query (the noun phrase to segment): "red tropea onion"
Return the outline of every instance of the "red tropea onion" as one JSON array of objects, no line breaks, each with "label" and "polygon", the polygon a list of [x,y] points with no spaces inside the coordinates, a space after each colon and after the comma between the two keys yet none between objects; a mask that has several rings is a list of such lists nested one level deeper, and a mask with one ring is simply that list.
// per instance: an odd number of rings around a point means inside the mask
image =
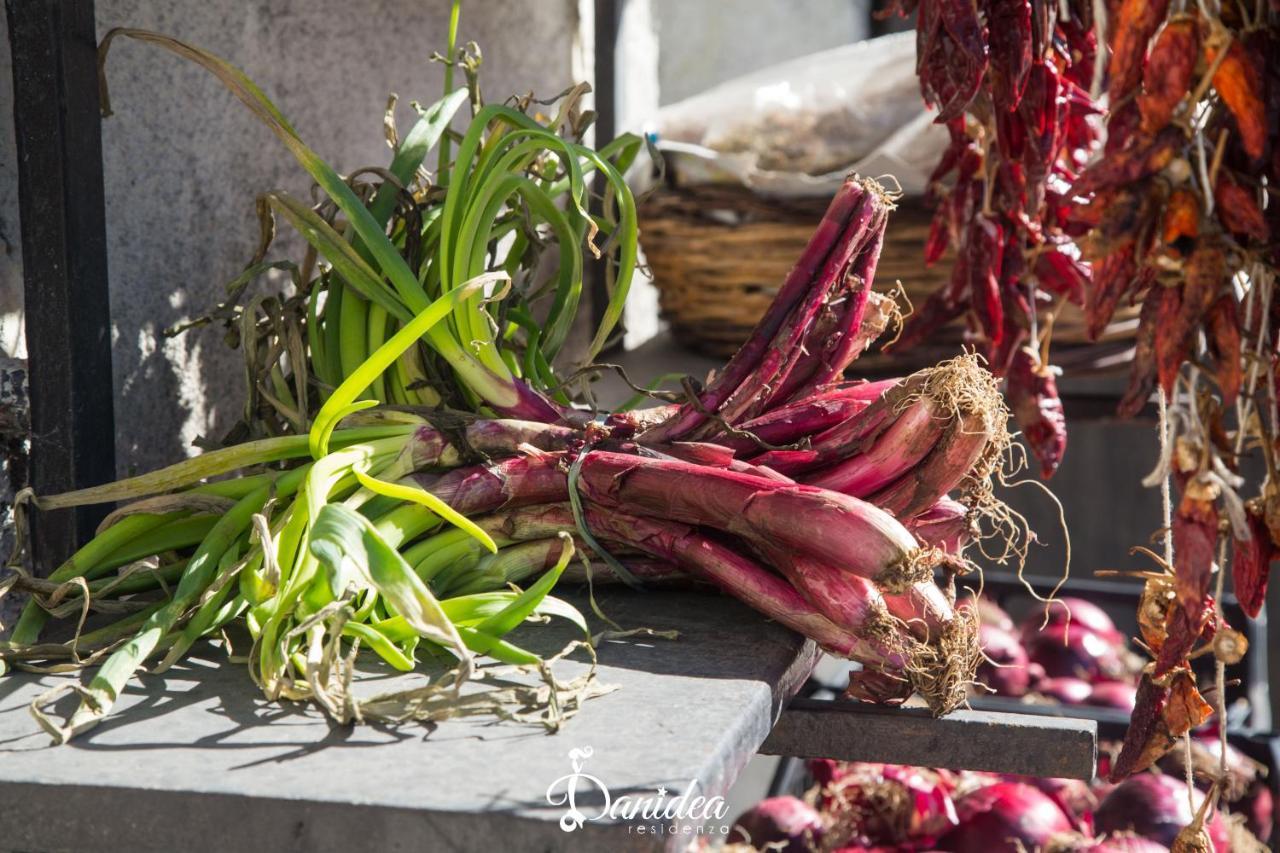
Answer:
[{"label": "red tropea onion", "polygon": [[787,853],[806,853],[816,847],[825,832],[821,816],[803,801],[791,796],[767,798],[739,816],[729,834],[728,841],[732,843],[748,843],[758,849],[767,849]]},{"label": "red tropea onion", "polygon": [[908,833],[913,838],[936,838],[958,824],[958,815],[947,784],[934,772],[911,766],[885,765],[883,771],[884,780],[901,784],[910,796],[913,804],[913,813]]},{"label": "red tropea onion", "polygon": [[1025,650],[1015,636],[1000,628],[983,622],[979,628],[979,644],[985,656],[977,671],[977,680],[992,690],[998,695],[1016,697],[1026,695],[1031,683],[1030,661]]},{"label": "red tropea onion", "polygon": [[1036,683],[1034,688],[1037,693],[1067,705],[1079,705],[1084,704],[1092,693],[1093,689],[1089,683],[1080,679],[1068,677],[1064,678],[1045,678]]},{"label": "red tropea onion", "polygon": [[1105,680],[1122,680],[1127,673],[1120,649],[1106,637],[1077,625],[1060,625],[1053,625],[1023,641],[1031,661],[1040,664],[1049,678],[1069,677],[1094,682]]},{"label": "red tropea onion", "polygon": [[1016,635],[1017,631],[1012,617],[991,598],[983,596],[972,596],[968,599],[976,610],[981,624],[991,626]]},{"label": "red tropea onion", "polygon": [[1092,685],[1092,690],[1085,703],[1091,706],[1113,708],[1131,714],[1135,708],[1137,689],[1135,685],[1129,682],[1111,681],[1106,681]]},{"label": "red tropea onion", "polygon": [[1013,853],[1044,848],[1054,836],[1072,832],[1074,827],[1062,808],[1043,792],[1029,785],[1013,782],[1001,782],[969,793],[956,801],[960,824],[939,841],[939,849],[956,853]]},{"label": "red tropea onion", "polygon": [[[1094,815],[1095,830],[1099,833],[1131,832],[1170,847],[1180,831],[1192,822],[1193,814],[1185,783],[1170,776],[1153,773],[1142,773],[1126,780],[1111,791],[1099,806]],[[1230,849],[1226,825],[1220,814],[1215,813],[1206,825],[1216,853],[1227,853]],[[1199,807],[1203,794],[1193,791],[1195,806]]]},{"label": "red tropea onion", "polygon": [[1003,780],[1031,785],[1049,796],[1064,812],[1080,831],[1086,831],[1091,824],[1086,823],[1087,816],[1097,807],[1098,801],[1088,783],[1082,780],[1050,777],[1045,778],[1025,776],[1007,775]]},{"label": "red tropea onion", "polygon": [[[959,555],[972,538],[973,530],[968,517],[968,508],[963,504],[948,497],[944,497],[923,512],[907,521],[906,527],[918,540],[927,545],[940,548],[950,554]],[[1006,630],[1012,631],[1012,621],[1010,620]]]},{"label": "red tropea onion", "polygon": [[1056,599],[1046,606],[1048,618],[1046,623],[1044,610],[1036,608],[1024,619],[1021,628],[1024,642],[1030,642],[1035,635],[1056,626],[1069,625],[1073,628],[1082,628],[1092,632],[1117,645],[1124,643],[1124,635],[1118,630],[1110,617],[1097,605],[1087,600],[1074,597],[1065,597]]}]

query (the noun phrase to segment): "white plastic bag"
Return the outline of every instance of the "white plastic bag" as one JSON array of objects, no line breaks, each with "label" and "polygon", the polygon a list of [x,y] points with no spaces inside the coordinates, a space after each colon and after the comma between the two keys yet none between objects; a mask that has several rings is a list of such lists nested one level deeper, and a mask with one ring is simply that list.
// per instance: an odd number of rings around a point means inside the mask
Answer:
[{"label": "white plastic bag", "polygon": [[649,129],[683,183],[738,181],[758,191],[787,195],[817,195],[833,193],[846,173],[852,170],[871,177],[894,176],[908,194],[923,193],[927,177],[947,143],[946,130],[932,123],[932,116],[923,105],[915,72],[915,35],[907,32],[865,41],[807,56],[749,74],[662,109]]}]

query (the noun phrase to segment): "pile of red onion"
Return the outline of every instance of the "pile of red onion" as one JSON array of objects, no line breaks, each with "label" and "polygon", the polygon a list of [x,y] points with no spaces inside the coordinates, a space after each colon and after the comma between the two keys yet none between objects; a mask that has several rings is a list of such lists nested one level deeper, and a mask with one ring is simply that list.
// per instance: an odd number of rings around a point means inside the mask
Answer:
[{"label": "pile of red onion", "polygon": [[1046,609],[1035,608],[1019,626],[997,605],[985,597],[978,606],[981,619],[979,639],[986,659],[978,670],[978,682],[997,695],[1054,701],[1071,705],[1088,705],[1118,709],[1129,714],[1133,710],[1136,694],[1137,669],[1124,637],[1104,610],[1087,600],[1068,597],[1054,600]]},{"label": "pile of red onion", "polygon": [[[849,763],[822,759],[808,762],[815,785],[801,798],[784,796],[767,799],[737,818],[726,851],[770,850],[791,853],[895,853],[909,851],[950,851],[954,853],[1151,853],[1189,850],[1187,826],[1193,823],[1205,793],[1197,790],[1190,796],[1181,777],[1152,772],[1136,775],[1119,785],[1063,779],[1046,779],[868,763]],[[1270,826],[1256,826],[1252,813],[1206,810],[1199,829],[1215,853],[1263,850],[1256,835],[1270,832]]]}]

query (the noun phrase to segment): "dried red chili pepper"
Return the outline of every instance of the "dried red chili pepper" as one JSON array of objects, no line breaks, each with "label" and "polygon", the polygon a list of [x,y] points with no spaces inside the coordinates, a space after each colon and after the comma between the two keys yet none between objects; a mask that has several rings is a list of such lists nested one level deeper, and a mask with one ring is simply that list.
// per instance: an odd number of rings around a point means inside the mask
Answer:
[{"label": "dried red chili pepper", "polygon": [[933,292],[918,309],[914,311],[906,321],[902,333],[890,349],[895,350],[906,350],[927,340],[937,331],[966,312],[969,304],[967,293],[962,299],[950,300],[945,289]]},{"label": "dried red chili pepper", "polygon": [[[1196,332],[1202,319],[1217,299],[1226,281],[1226,260],[1222,246],[1215,241],[1201,240],[1185,262],[1182,286],[1178,300],[1166,299],[1162,306],[1162,314],[1157,339],[1157,356],[1161,386],[1170,394],[1179,369],[1188,354]],[[1176,308],[1171,315],[1167,312],[1169,308]]]},{"label": "dried red chili pepper", "polygon": [[1214,354],[1216,367],[1215,375],[1225,406],[1233,405],[1239,393],[1243,381],[1242,360],[1242,345],[1237,302],[1233,293],[1227,293],[1214,302],[1206,315],[1206,329],[1209,345]]},{"label": "dried red chili pepper", "polygon": [[1155,682],[1149,674],[1144,673],[1139,683],[1134,711],[1121,750],[1108,777],[1111,782],[1117,783],[1152,766],[1157,760],[1172,749],[1183,735],[1201,724],[1211,716],[1212,708],[1197,691],[1193,676],[1185,669],[1172,674],[1163,684]]},{"label": "dried red chili pepper", "polygon": [[1096,340],[1110,322],[1119,301],[1130,289],[1135,279],[1137,269],[1134,243],[1130,241],[1122,247],[1112,252],[1093,264],[1093,273],[1085,304],[1086,330],[1090,340]]},{"label": "dried red chili pepper", "polygon": [[1027,342],[1032,311],[1028,291],[1024,284],[1027,272],[1027,263],[1023,248],[1025,240],[1020,237],[1016,226],[1011,226],[1007,232],[1000,264],[1000,290],[1003,318],[1003,332],[1000,344],[991,350],[989,368],[994,375],[1005,376],[1017,350]]},{"label": "dried red chili pepper", "polygon": [[1082,88],[1064,75],[1059,78],[1062,86],[1062,98],[1066,108],[1062,129],[1063,153],[1067,155],[1071,164],[1078,170],[1086,165],[1100,137],[1099,125],[1093,118],[1103,113]]},{"label": "dried red chili pepper", "polygon": [[1189,253],[1194,246],[1195,239],[1200,235],[1201,203],[1195,193],[1186,189],[1178,189],[1171,193],[1166,202],[1161,228],[1161,239],[1173,257],[1180,257]]},{"label": "dried red chili pepper", "polygon": [[933,192],[935,187],[944,178],[958,167],[967,156],[978,156],[978,150],[974,141],[966,134],[964,118],[960,117],[945,123],[951,140],[931,174],[928,182],[929,192]]},{"label": "dried red chili pepper", "polygon": [[[1019,287],[1010,284],[1007,276],[1002,275],[1001,296],[1005,322],[1001,343],[990,355],[989,371],[998,376],[1006,375],[1016,351],[1025,344],[1029,337],[1029,319],[1031,312],[1030,303]],[[1012,253],[1005,251],[1006,259]]]},{"label": "dried red chili pepper", "polygon": [[1159,648],[1151,674],[1158,678],[1182,665],[1203,635],[1208,621],[1213,615],[1212,598],[1209,594],[1218,539],[1219,521],[1213,502],[1203,496],[1203,487],[1192,480],[1185,489],[1173,519],[1172,532],[1175,560],[1173,575],[1173,590],[1176,597],[1166,616],[1164,641]]},{"label": "dried red chili pepper", "polygon": [[1043,201],[1044,183],[1058,155],[1066,103],[1060,98],[1062,87],[1058,73],[1051,63],[1042,60],[1034,63],[1028,74],[1022,100],[1017,110],[1025,125],[1027,137],[1025,149],[1021,158],[1025,170],[1028,190],[1027,209],[1037,211]]},{"label": "dried red chili pepper", "polygon": [[1084,303],[1086,292],[1090,279],[1090,268],[1087,262],[1057,249],[1048,249],[1041,252],[1036,259],[1034,271],[1038,285],[1053,294],[1064,296],[1073,304],[1080,305]]},{"label": "dried red chili pepper", "polygon": [[988,342],[989,350],[994,351],[1000,344],[1003,337],[1003,309],[1000,286],[1000,267],[1004,241],[1004,232],[1000,225],[989,217],[979,214],[974,220],[967,235],[966,250],[971,300]]},{"label": "dried red chili pepper", "polygon": [[1032,61],[1032,6],[1029,0],[985,0],[984,4],[989,33],[991,93],[997,108],[1007,112],[1016,108],[1022,96],[1023,90]]},{"label": "dried red chili pepper", "polygon": [[1165,168],[1175,157],[1185,141],[1182,131],[1176,128],[1167,128],[1153,138],[1142,141],[1124,150],[1102,159],[1083,173],[1075,182],[1072,190],[1078,195],[1087,195],[1105,187],[1115,187],[1133,183],[1156,173]]},{"label": "dried red chili pepper", "polygon": [[1189,351],[1189,341],[1186,335],[1175,335],[1172,331],[1177,324],[1183,296],[1181,287],[1162,288],[1163,296],[1157,306],[1155,351],[1159,384],[1166,394],[1171,393],[1180,369]]},{"label": "dried red chili pepper", "polygon": [[974,0],[943,0],[938,6],[943,25],[961,51],[972,60],[985,64],[988,58],[987,30],[982,23],[979,10]]},{"label": "dried red chili pepper", "polygon": [[[1179,603],[1196,623],[1203,613],[1212,578],[1219,527],[1218,513],[1212,501],[1199,496],[1197,487],[1193,484],[1183,494],[1173,520],[1173,531],[1175,592]],[[1199,635],[1202,626],[1195,629],[1195,636]]]},{"label": "dried red chili pepper", "polygon": [[[1246,45],[1238,40],[1231,40],[1226,47],[1226,55],[1213,75],[1213,85],[1235,120],[1243,149],[1254,162],[1261,162],[1264,158],[1268,135],[1267,111],[1264,105],[1261,84],[1263,78],[1261,65]],[[1222,48],[1221,37],[1212,37],[1207,40],[1205,51],[1207,60],[1212,65]]]},{"label": "dried red chili pepper", "polygon": [[1020,159],[1025,155],[1028,131],[1024,117],[1020,109],[1006,112],[999,112],[995,117],[995,123],[997,135],[997,147],[1000,154],[1006,159]]},{"label": "dried red chili pepper", "polygon": [[1129,99],[1111,109],[1107,123],[1107,136],[1103,153],[1107,158],[1123,150],[1136,138],[1140,138],[1141,112],[1136,99]]},{"label": "dried red chili pepper", "polygon": [[1129,383],[1118,407],[1118,414],[1124,418],[1133,418],[1146,404],[1155,386],[1156,376],[1156,340],[1161,303],[1170,290],[1159,286],[1151,287],[1142,303],[1136,335],[1134,356],[1131,363]]},{"label": "dried red chili pepper", "polygon": [[1108,23],[1108,34],[1112,49],[1108,68],[1109,80],[1108,93],[1112,104],[1117,104],[1137,87],[1141,79],[1148,43],[1167,15],[1168,0],[1120,0],[1118,7],[1114,7]]},{"label": "dried red chili pepper", "polygon": [[1138,100],[1141,117],[1141,129],[1145,134],[1154,135],[1168,125],[1177,106],[1190,91],[1194,73],[1200,54],[1199,27],[1192,16],[1178,16],[1167,22],[1151,49],[1143,75],[1143,91]]},{"label": "dried red chili pepper", "polygon": [[1058,14],[1058,10],[1054,4],[1043,0],[1033,0],[1032,5],[1031,38],[1032,57],[1043,57],[1054,48],[1055,27]]},{"label": "dried red chili pepper", "polygon": [[1091,22],[1078,21],[1074,18],[1064,22],[1060,21],[1058,25],[1062,33],[1065,46],[1069,52],[1069,64],[1064,73],[1066,77],[1085,91],[1091,90],[1097,46],[1096,39]]},{"label": "dried red chili pepper", "polygon": [[1057,469],[1065,451],[1067,439],[1063,406],[1057,390],[1054,369],[1042,363],[1037,349],[1024,346],[1015,351],[1008,372],[1007,394],[1012,412],[1032,452],[1041,465],[1042,479],[1049,479]]},{"label": "dried red chili pepper", "polygon": [[1253,192],[1240,185],[1226,173],[1221,172],[1214,187],[1215,211],[1219,220],[1227,230],[1239,237],[1251,238],[1259,242],[1266,243],[1270,238],[1270,228]]},{"label": "dried red chili pepper", "polygon": [[1213,614],[1211,598],[1207,596],[1193,607],[1188,607],[1175,600],[1170,608],[1165,626],[1165,638],[1156,655],[1156,660],[1153,666],[1153,673],[1158,677],[1182,665],[1201,640]]},{"label": "dried red chili pepper", "polygon": [[1128,192],[1130,188],[1118,187],[1110,187],[1098,190],[1086,203],[1073,205],[1069,210],[1069,223],[1082,233],[1100,225],[1109,210],[1120,196]]},{"label": "dried red chili pepper", "polygon": [[1278,555],[1263,517],[1260,502],[1246,508],[1246,517],[1251,538],[1234,540],[1232,563],[1232,581],[1234,591],[1242,609],[1250,618],[1257,618],[1265,601],[1271,564]]},{"label": "dried red chili pepper", "polygon": [[1101,220],[1090,235],[1086,244],[1091,255],[1103,255],[1132,243],[1135,247],[1135,257],[1145,258],[1157,227],[1161,201],[1154,179],[1135,183],[1115,195],[1113,202],[1103,213]]},{"label": "dried red chili pepper", "polygon": [[938,108],[937,123],[944,123],[959,117],[981,87],[988,63],[986,38],[976,7],[971,0],[924,0],[919,4],[917,31],[917,72],[926,102]]},{"label": "dried red chili pepper", "polygon": [[995,184],[994,201],[997,208],[1004,216],[1006,220],[1023,220],[1024,227],[1030,231],[1039,231],[1039,221],[1026,221],[1025,211],[1028,206],[1028,182],[1022,166],[1017,162],[1002,159],[997,169]]},{"label": "dried red chili pepper", "polygon": [[950,242],[950,230],[945,207],[941,207],[933,214],[925,243],[924,256],[926,266],[931,266],[935,263],[945,254]]},{"label": "dried red chili pepper", "polygon": [[1226,257],[1223,246],[1217,240],[1201,240],[1188,258],[1184,266],[1183,303],[1184,323],[1192,327],[1203,315],[1216,299],[1227,281]]}]

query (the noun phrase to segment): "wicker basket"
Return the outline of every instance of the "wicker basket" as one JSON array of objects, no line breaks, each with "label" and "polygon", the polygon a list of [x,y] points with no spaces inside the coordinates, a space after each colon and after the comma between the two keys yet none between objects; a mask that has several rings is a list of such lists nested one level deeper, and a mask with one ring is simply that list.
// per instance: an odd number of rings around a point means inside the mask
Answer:
[{"label": "wicker basket", "polygon": [[[659,292],[661,311],[678,343],[716,357],[730,356],[748,336],[809,239],[826,208],[827,199],[771,199],[736,186],[705,185],[693,188],[662,188],[650,194],[640,207],[641,242]],[[874,287],[883,293],[901,284],[912,304],[919,305],[947,279],[952,265],[950,255],[928,268],[923,261],[923,247],[932,215],[919,199],[901,199],[890,216]],[[1054,323],[1054,362],[1103,369],[1113,362],[1123,363],[1131,347],[1137,309],[1123,307],[1098,343],[1086,341],[1082,311],[1066,304]],[[957,320],[925,345],[895,356],[897,363],[927,363],[956,351],[965,332],[963,320]],[[869,356],[860,365],[867,370],[883,366],[887,357]]]}]

